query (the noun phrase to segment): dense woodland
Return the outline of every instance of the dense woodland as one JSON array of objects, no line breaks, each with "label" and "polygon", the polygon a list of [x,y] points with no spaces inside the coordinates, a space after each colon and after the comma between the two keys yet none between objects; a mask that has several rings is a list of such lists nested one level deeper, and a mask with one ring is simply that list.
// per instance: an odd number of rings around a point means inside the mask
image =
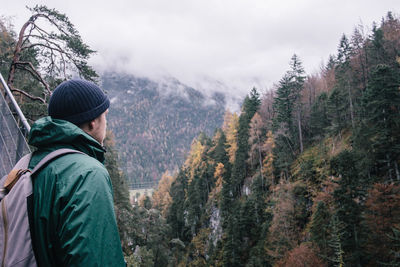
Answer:
[{"label": "dense woodland", "polygon": [[291,58],[287,71],[275,87],[261,95],[254,88],[244,100],[240,115],[226,113],[224,125],[211,137],[201,135],[193,141],[190,153],[181,169],[173,178],[165,174],[152,198],[143,200],[137,214],[148,213],[141,225],[157,225],[156,230],[147,228],[139,232],[133,258],[144,266],[240,266],[400,266],[400,175],[398,165],[400,157],[400,20],[389,13],[380,23],[372,25],[372,31],[367,33],[363,27],[356,27],[351,36],[341,36],[336,55],[332,55],[320,72],[312,75],[305,75],[299,55]]},{"label": "dense woodland", "polygon": [[[332,55],[320,72],[306,75],[299,55],[293,55],[286,72],[273,88],[261,93],[254,87],[243,102],[240,114],[226,112],[224,123],[212,136],[201,134],[194,140],[187,158],[175,175],[165,173],[152,197],[143,197],[134,207],[130,204],[124,175],[119,167],[120,162],[112,133],[107,138],[107,166],[113,180],[115,204],[121,238],[129,266],[400,266],[400,174],[398,165],[400,156],[400,19],[389,12],[380,22],[373,25],[370,32],[362,26],[356,27],[351,35],[340,37],[337,54]],[[15,43],[15,36],[3,23],[1,28],[0,49],[1,73],[8,73]],[[26,85],[29,79],[20,74],[19,84]]]}]

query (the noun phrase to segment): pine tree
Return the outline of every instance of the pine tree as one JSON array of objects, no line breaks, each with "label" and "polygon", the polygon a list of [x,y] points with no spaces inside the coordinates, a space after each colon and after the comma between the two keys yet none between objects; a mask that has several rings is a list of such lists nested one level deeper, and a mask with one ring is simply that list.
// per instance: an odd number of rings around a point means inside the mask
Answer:
[{"label": "pine tree", "polygon": [[351,54],[351,50],[350,43],[346,35],[344,34],[343,34],[340,41],[338,49],[337,62],[339,65],[342,64],[348,64],[350,59]]},{"label": "pine tree", "polygon": [[[169,249],[169,238],[168,233],[170,229],[165,220],[161,215],[160,211],[154,209],[140,208],[141,216],[141,230],[144,236],[144,240],[140,247],[136,247],[135,252],[136,255],[136,249],[140,249],[141,252],[148,252],[148,255],[140,255],[142,256],[140,260],[141,264],[140,266],[167,266],[170,255]],[[149,260],[151,259],[151,265]]]},{"label": "pine tree", "polygon": [[106,159],[106,166],[111,178],[113,187],[114,199],[115,204],[120,207],[129,208],[130,204],[128,186],[125,178],[120,168],[118,163],[119,161],[119,157],[117,152],[115,148],[115,143],[114,136],[111,130],[108,130],[107,133],[106,138],[104,142],[107,152],[105,155]]},{"label": "pine tree", "polygon": [[248,158],[249,149],[249,145],[248,141],[249,137],[249,125],[252,118],[256,112],[261,102],[257,91],[254,87],[248,96],[246,96],[242,108],[242,112],[239,118],[239,122],[237,138],[238,145],[235,154],[235,159],[232,168],[231,176],[224,179],[221,194],[221,217],[222,221],[224,238],[223,239],[223,262],[224,266],[241,266],[240,260],[241,250],[237,244],[239,244],[241,239],[240,216],[239,210],[241,205],[239,199],[241,194],[242,184],[248,173],[248,167],[246,162]]},{"label": "pine tree", "polygon": [[317,205],[316,209],[311,218],[310,227],[309,231],[311,235],[311,240],[318,246],[325,257],[327,256],[329,232],[329,227],[328,229],[330,218],[331,217],[329,213],[326,205],[323,201],[319,201]]},{"label": "pine tree", "polygon": [[348,38],[343,34],[342,38],[341,38],[338,50],[337,63],[335,70],[336,89],[340,91],[340,94],[343,98],[344,111],[346,115],[351,121],[351,125],[354,129],[355,125],[354,104],[353,105],[355,93],[353,89],[353,83],[352,79],[353,75],[352,68],[350,63],[351,59],[352,51]]},{"label": "pine tree", "polygon": [[290,133],[293,133],[294,124],[293,120],[294,105],[296,100],[297,100],[295,95],[292,91],[291,82],[292,77],[287,72],[279,82],[278,88],[276,92],[276,96],[274,100],[273,106],[276,114],[274,121],[274,128],[276,132],[279,128],[283,128],[284,134],[290,136]]},{"label": "pine tree", "polygon": [[398,145],[400,142],[400,119],[399,115],[400,107],[400,93],[399,89],[400,81],[398,77],[399,69],[394,69],[386,65],[378,65],[372,70],[367,89],[362,100],[363,104],[363,112],[365,117],[363,123],[362,129],[360,130],[358,143],[362,150],[367,152],[368,156],[374,159],[378,168],[378,174],[382,173],[389,180],[400,180],[400,175],[397,162],[400,157],[400,148]]},{"label": "pine tree", "polygon": [[274,151],[277,159],[275,160],[276,174],[279,177],[283,175],[286,177],[290,176],[289,166],[291,165],[295,155],[303,151],[303,142],[302,115],[301,92],[303,88],[305,78],[304,74],[304,70],[301,62],[295,54],[291,60],[290,65],[291,69],[285,73],[279,83],[273,105],[276,115],[273,124],[274,133],[276,134],[276,146]]},{"label": "pine tree", "polygon": [[327,258],[332,262],[333,262],[335,267],[343,267],[345,266],[344,257],[344,252],[342,246],[342,225],[339,220],[335,213],[331,218],[330,222],[329,227],[331,230],[330,235],[330,239],[328,245],[332,248],[333,252],[332,258]]},{"label": "pine tree", "polygon": [[370,57],[372,60],[372,64],[374,65],[383,64],[386,62],[386,58],[384,46],[384,33],[382,28],[378,28],[376,24],[373,25],[372,34],[372,40],[370,48]]},{"label": "pine tree", "polygon": [[184,242],[188,242],[190,240],[188,234],[188,229],[185,223],[186,218],[185,211],[185,204],[186,194],[188,179],[187,174],[185,170],[181,169],[178,174],[175,180],[172,184],[170,194],[171,194],[172,202],[169,208],[167,218],[167,222],[171,228],[171,234],[172,238],[178,238]]},{"label": "pine tree", "polygon": [[301,154],[303,151],[303,146],[304,148],[303,141],[304,143],[303,137],[302,114],[302,110],[301,93],[303,89],[304,85],[305,77],[305,72],[302,63],[295,53],[291,59],[291,63],[290,65],[291,69],[290,72],[293,78],[292,86],[295,93],[296,98],[295,109],[297,125],[298,140],[298,144]]},{"label": "pine tree", "polygon": [[327,105],[330,124],[328,128],[328,132],[333,135],[339,136],[340,139],[342,136],[342,132],[346,127],[347,122],[347,118],[346,113],[347,115],[346,94],[338,87],[336,85],[329,95]]},{"label": "pine tree", "polygon": [[272,164],[273,166],[273,175],[275,178],[276,182],[279,182],[281,180],[288,181],[291,176],[291,166],[295,158],[296,154],[293,144],[287,135],[278,134],[275,138],[274,142],[273,153],[274,159]]},{"label": "pine tree", "polygon": [[257,110],[261,102],[257,91],[254,87],[249,95],[251,96],[246,96],[243,105],[241,114],[239,118],[238,137],[238,148],[235,154],[235,161],[232,167],[232,175],[231,180],[234,198],[235,197],[239,196],[242,188],[242,184],[244,180],[247,175],[248,168],[246,164],[250,147],[248,142],[249,138],[249,132],[250,122],[252,118]]},{"label": "pine tree", "polygon": [[254,226],[251,230],[252,238],[253,242],[257,243],[260,239],[264,238],[260,234],[263,230],[262,228],[264,223],[269,223],[268,217],[266,213],[266,198],[268,194],[265,184],[260,175],[256,174],[256,177],[253,178],[253,182],[251,188],[251,195],[249,196],[249,200],[254,207],[254,216],[252,216],[252,221],[253,219]]},{"label": "pine tree", "polygon": [[229,162],[229,158],[227,152],[228,147],[227,146],[227,141],[225,133],[220,129],[217,129],[216,133],[214,136],[215,140],[216,138],[216,143],[211,155],[210,156],[214,159],[216,163],[222,163],[225,167],[228,166]]},{"label": "pine tree", "polygon": [[[222,176],[222,180],[221,199],[219,204],[221,212],[221,217],[222,227],[225,232],[228,228],[228,227],[230,220],[230,216],[232,213],[232,207],[234,199],[233,196],[233,189],[234,191],[233,183],[230,181],[232,180],[231,173],[231,160],[229,159],[224,166],[225,171],[224,172]],[[227,150],[227,156],[228,156],[230,152],[229,148],[233,147],[229,146],[229,142],[225,145],[228,145]],[[223,156],[218,160],[222,160],[225,161],[224,157]],[[235,149],[235,153],[236,155],[236,151]],[[216,152],[216,156],[218,155]]]},{"label": "pine tree", "polygon": [[138,224],[139,218],[131,206],[129,196],[128,186],[124,175],[119,166],[119,158],[115,146],[114,136],[112,131],[108,130],[104,142],[107,152],[105,155],[105,165],[110,175],[113,187],[113,192],[115,209],[118,228],[124,252],[128,255],[131,254],[135,246],[141,242],[141,236]]},{"label": "pine tree", "polygon": [[333,193],[335,200],[337,217],[340,222],[343,223],[344,227],[341,238],[342,243],[342,248],[344,252],[344,259],[345,263],[354,266],[361,266],[363,258],[363,250],[361,246],[363,242],[365,230],[363,228],[361,222],[362,207],[361,202],[365,197],[366,191],[365,182],[359,174],[357,167],[357,157],[355,153],[344,150],[331,160],[331,167],[334,175],[340,177],[337,184],[339,185]]},{"label": "pine tree", "polygon": [[323,92],[318,96],[317,100],[313,105],[311,109],[310,120],[311,136],[312,134],[313,139],[319,140],[323,138],[325,134],[326,130],[326,129],[329,125],[328,112],[328,107],[327,105],[328,97],[327,93]]},{"label": "pine tree", "polygon": [[[368,57],[366,41],[365,32],[364,26],[360,25],[354,29],[351,39],[352,55],[352,59],[353,63],[351,64],[354,69],[353,73],[353,80],[357,82],[358,89],[361,93],[365,90],[367,86],[368,76],[368,63],[369,59]],[[356,96],[355,101],[360,96]]]},{"label": "pine tree", "polygon": [[237,245],[241,243],[240,229],[239,224],[239,213],[236,211],[240,210],[240,203],[237,201],[233,201],[231,204],[231,212],[229,215],[229,219],[226,227],[224,230],[223,245],[224,243],[223,250],[223,267],[235,267],[242,266],[240,256],[240,252],[241,248]]},{"label": "pine tree", "polygon": [[188,186],[187,197],[185,204],[187,212],[187,224],[190,228],[191,234],[193,238],[196,234],[200,226],[200,219],[202,212],[202,207],[201,192],[204,190],[201,186],[202,178],[198,170],[196,170],[195,173]]}]

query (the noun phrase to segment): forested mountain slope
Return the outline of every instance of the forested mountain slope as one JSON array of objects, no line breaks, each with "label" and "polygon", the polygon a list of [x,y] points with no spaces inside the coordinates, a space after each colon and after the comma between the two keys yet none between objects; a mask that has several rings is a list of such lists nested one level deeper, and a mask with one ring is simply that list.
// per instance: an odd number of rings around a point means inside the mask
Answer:
[{"label": "forested mountain slope", "polygon": [[184,85],[172,78],[161,82],[156,82],[149,79],[136,77],[132,75],[112,73],[101,74],[102,86],[110,98],[112,103],[109,114],[108,124],[114,133],[117,147],[120,153],[121,165],[129,183],[144,183],[148,186],[157,183],[165,171],[175,171],[183,162],[185,155],[189,150],[192,139],[201,132],[212,134],[214,130],[222,124],[225,107],[225,100],[222,94],[215,93],[210,99],[194,89]]},{"label": "forested mountain slope", "polygon": [[337,52],[318,74],[308,75],[304,72],[300,58],[296,55],[292,57],[288,70],[274,88],[260,96],[255,89],[244,99],[240,115],[225,116],[224,126],[211,137],[200,135],[194,142],[185,163],[174,177],[165,176],[153,196],[152,207],[148,200],[135,210],[143,215],[138,217],[138,224],[146,225],[150,222],[158,227],[145,230],[146,241],[140,241],[129,260],[150,266],[233,266],[399,266],[400,230],[400,78],[400,21],[391,12],[378,24],[373,25],[370,35],[362,35],[363,29],[358,26],[349,39],[345,34],[340,40]]}]

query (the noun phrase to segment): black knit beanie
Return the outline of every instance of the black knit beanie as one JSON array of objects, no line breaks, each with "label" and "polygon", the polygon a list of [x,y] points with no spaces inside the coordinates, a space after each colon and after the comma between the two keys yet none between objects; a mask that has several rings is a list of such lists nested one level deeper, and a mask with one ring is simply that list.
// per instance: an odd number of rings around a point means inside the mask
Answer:
[{"label": "black knit beanie", "polygon": [[83,80],[70,80],[62,83],[56,87],[50,99],[48,107],[48,113],[52,118],[65,120],[73,123],[78,126],[86,122],[92,121],[109,108],[110,102],[108,98],[98,86],[91,82]]}]

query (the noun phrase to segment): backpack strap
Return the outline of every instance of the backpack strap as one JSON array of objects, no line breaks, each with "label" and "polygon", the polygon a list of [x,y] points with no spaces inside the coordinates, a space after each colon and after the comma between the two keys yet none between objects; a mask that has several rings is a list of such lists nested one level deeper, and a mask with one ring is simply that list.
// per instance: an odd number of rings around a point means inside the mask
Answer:
[{"label": "backpack strap", "polygon": [[86,155],[86,154],[80,151],[72,149],[62,148],[64,149],[59,149],[52,152],[45,156],[34,168],[31,172],[31,176],[38,171],[43,167],[49,162],[61,156],[68,154],[77,153],[81,154]]},{"label": "backpack strap", "polygon": [[38,171],[43,167],[49,162],[61,156],[66,154],[77,153],[87,155],[79,150],[70,149],[62,148],[64,149],[59,149],[52,152],[47,155],[36,165],[32,171],[28,170],[28,166],[32,156],[32,153],[30,153],[21,158],[7,176],[4,184],[4,188],[9,192],[22,175],[27,172],[31,172],[31,176]]},{"label": "backpack strap", "polygon": [[30,161],[33,154],[34,153],[30,153],[24,156],[17,162],[13,168],[14,169],[27,169]]}]

